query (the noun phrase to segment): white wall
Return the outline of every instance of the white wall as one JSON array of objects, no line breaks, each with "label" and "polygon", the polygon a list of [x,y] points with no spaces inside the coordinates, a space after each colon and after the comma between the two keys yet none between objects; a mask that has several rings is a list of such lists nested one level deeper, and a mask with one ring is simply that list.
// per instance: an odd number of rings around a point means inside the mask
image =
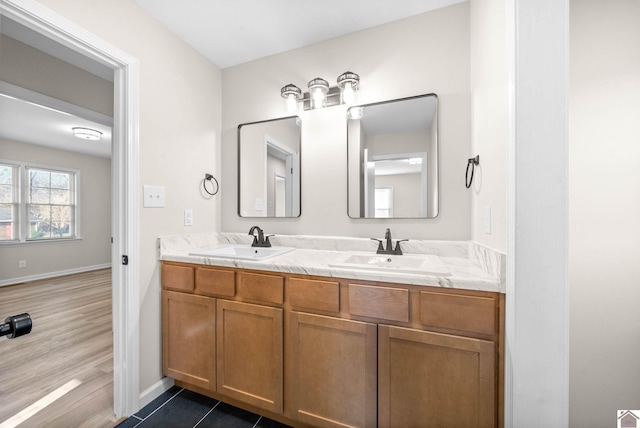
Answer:
[{"label": "white wall", "polygon": [[381,187],[393,187],[393,216],[416,218],[420,216],[422,212],[422,199],[415,196],[420,194],[422,190],[422,176],[418,173],[410,174],[382,175],[376,176],[375,181],[376,188]]},{"label": "white wall", "polygon": [[[159,264],[156,258],[156,240],[158,236],[170,234],[210,232],[219,230],[219,196],[210,197],[201,190],[205,172],[220,178],[220,121],[221,115],[220,96],[221,74],[218,68],[152,18],[131,0],[88,1],[72,0],[40,0],[40,3],[139,60],[140,70],[140,185],[157,185],[166,187],[166,208],[141,208],[140,231],[140,390],[144,390],[161,379],[161,302]],[[183,210],[193,209],[194,226],[183,227]]]},{"label": "white wall", "polygon": [[304,89],[308,81],[319,75],[332,81],[347,69],[359,74],[362,81],[357,103],[368,103],[428,93],[438,93],[440,106],[440,214],[435,220],[355,220],[347,217],[347,131],[346,106],[335,106],[316,111],[301,111],[302,129],[301,167],[302,171],[302,215],[295,219],[260,219],[259,223],[267,233],[379,237],[389,225],[396,238],[470,240],[470,196],[463,183],[465,162],[470,152],[469,33],[468,3],[456,5],[396,22],[365,30],[223,70],[223,186],[222,230],[230,232],[247,232],[257,220],[239,218],[234,208],[237,204],[236,151],[235,131],[238,124],[287,116],[280,94],[280,88],[291,82]]},{"label": "white wall", "polygon": [[[507,58],[505,0],[470,0],[471,54],[472,130],[472,148],[467,157],[468,159],[480,155],[480,165],[476,168],[473,185],[468,191],[473,195],[471,216],[472,228],[472,240],[506,253],[507,233],[506,211],[507,199]],[[490,207],[492,218],[490,235],[484,232],[484,215],[485,207]]]},{"label": "white wall", "polygon": [[640,408],[640,266],[640,107],[640,0],[571,0],[570,5],[570,109],[569,170],[570,188],[569,211],[570,347],[570,425],[574,427],[616,426],[616,410]]},{"label": "white wall", "polygon": [[[79,189],[81,240],[48,242],[36,242],[0,246],[0,282],[7,283],[21,282],[21,278],[36,277],[49,273],[80,270],[94,266],[111,264],[111,246],[110,241],[111,207],[111,163],[110,159],[42,147],[36,145],[4,140],[0,140],[0,159],[10,160],[53,167],[75,169],[79,171]],[[19,259],[27,262],[26,268],[18,268]]]}]

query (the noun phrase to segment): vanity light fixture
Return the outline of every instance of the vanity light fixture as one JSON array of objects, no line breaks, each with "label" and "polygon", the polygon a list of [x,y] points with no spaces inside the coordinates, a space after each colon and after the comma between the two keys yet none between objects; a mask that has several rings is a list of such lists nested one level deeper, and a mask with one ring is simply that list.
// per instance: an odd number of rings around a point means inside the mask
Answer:
[{"label": "vanity light fixture", "polygon": [[87,140],[96,140],[96,141],[101,139],[102,132],[93,129],[80,127],[73,127],[72,130],[75,137]]},{"label": "vanity light fixture", "polygon": [[308,92],[303,93],[296,85],[292,84],[287,85],[281,88],[281,95],[285,100],[288,113],[296,113],[298,109],[297,103],[302,102],[304,110],[317,109],[324,107],[353,103],[355,100],[355,94],[359,87],[360,76],[354,73],[348,71],[337,77],[337,86],[330,87],[329,82],[324,79],[319,77],[315,78],[308,82]]},{"label": "vanity light fixture", "polygon": [[308,84],[311,102],[311,108],[316,109],[328,106],[327,105],[327,95],[329,92],[329,83],[325,80],[319,77],[311,80]]},{"label": "vanity light fixture", "polygon": [[341,102],[344,104],[352,104],[355,100],[355,94],[359,87],[359,83],[360,77],[356,74],[348,71],[340,75],[337,79],[338,87],[340,88],[341,96]]},{"label": "vanity light fixture", "polygon": [[302,97],[302,92],[300,88],[292,84],[284,86],[281,90],[281,95],[285,100],[288,112],[293,113],[297,112],[297,103]]}]

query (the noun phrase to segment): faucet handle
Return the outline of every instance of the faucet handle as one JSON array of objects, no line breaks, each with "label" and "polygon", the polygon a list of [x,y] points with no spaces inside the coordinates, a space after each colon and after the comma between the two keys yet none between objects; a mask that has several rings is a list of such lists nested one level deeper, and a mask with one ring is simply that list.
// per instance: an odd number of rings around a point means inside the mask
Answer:
[{"label": "faucet handle", "polygon": [[402,242],[408,241],[408,239],[401,239],[396,241],[396,245],[394,250],[394,254],[401,255],[403,254],[400,244]]},{"label": "faucet handle", "polygon": [[375,238],[370,238],[370,239],[378,242],[378,246],[377,251],[379,252],[384,251],[384,246],[383,248],[382,240]]},{"label": "faucet handle", "polygon": [[266,247],[271,247],[271,242],[270,244],[269,238],[274,236],[276,235],[268,235],[264,237],[263,246]]}]

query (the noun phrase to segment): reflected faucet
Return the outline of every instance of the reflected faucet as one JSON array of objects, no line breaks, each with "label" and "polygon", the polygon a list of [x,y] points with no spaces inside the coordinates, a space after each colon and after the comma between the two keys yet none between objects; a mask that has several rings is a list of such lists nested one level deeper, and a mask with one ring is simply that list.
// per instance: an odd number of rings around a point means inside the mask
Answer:
[{"label": "reflected faucet", "polygon": [[[271,243],[269,241],[269,237],[274,235],[269,235],[265,237],[263,231],[260,227],[256,226],[252,226],[248,234],[254,236],[253,242],[251,246],[254,247],[271,247]],[[256,237],[255,233],[257,229],[258,234]]]},{"label": "reflected faucet", "polygon": [[378,241],[378,247],[376,253],[379,254],[385,254],[402,255],[403,253],[399,242],[408,241],[408,239],[397,240],[395,249],[393,248],[393,244],[391,236],[391,232],[389,228],[387,228],[385,233],[386,249],[383,245],[382,240],[374,238],[370,238],[373,240]]}]

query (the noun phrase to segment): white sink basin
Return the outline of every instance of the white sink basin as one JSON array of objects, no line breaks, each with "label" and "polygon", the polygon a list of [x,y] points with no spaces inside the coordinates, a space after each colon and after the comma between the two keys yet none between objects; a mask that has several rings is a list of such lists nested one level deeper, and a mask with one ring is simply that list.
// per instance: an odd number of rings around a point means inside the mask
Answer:
[{"label": "white sink basin", "polygon": [[351,254],[340,261],[329,265],[331,267],[382,272],[405,273],[444,276],[452,275],[437,255],[394,255],[372,254]]},{"label": "white sink basin", "polygon": [[210,257],[232,259],[255,260],[264,260],[296,250],[292,247],[281,247],[277,246],[269,247],[252,247],[248,245],[228,245],[226,246],[221,246],[210,249],[196,250],[188,254],[194,256]]}]

